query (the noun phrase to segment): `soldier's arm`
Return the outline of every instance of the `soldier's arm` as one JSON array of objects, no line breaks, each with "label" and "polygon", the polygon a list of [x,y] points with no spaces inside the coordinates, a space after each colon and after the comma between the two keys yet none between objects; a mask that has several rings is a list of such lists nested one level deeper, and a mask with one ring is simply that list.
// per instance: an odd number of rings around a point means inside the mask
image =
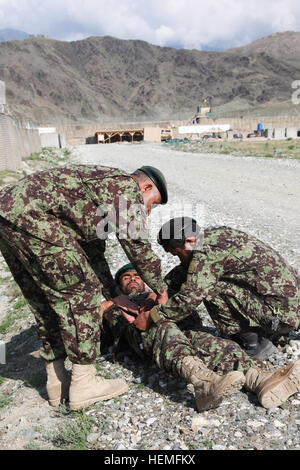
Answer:
[{"label": "soldier's arm", "polygon": [[224,262],[228,255],[226,252],[213,252],[209,247],[202,252],[198,252],[193,259],[192,265],[187,274],[187,279],[181,286],[180,290],[164,305],[154,307],[151,311],[151,318],[156,322],[163,318],[167,318],[177,322],[181,321],[190,316],[206,297],[215,295],[218,291],[217,282],[224,272]]},{"label": "soldier's arm", "polygon": [[[103,320],[103,316],[105,316],[106,312],[111,311],[117,312],[121,315],[130,323],[134,322],[138,313],[138,306],[129,300],[128,296],[123,295],[115,298],[111,300],[102,301],[101,305],[100,320],[102,325]],[[134,315],[131,314],[134,313]]]},{"label": "soldier's arm", "polygon": [[168,286],[168,294],[169,298],[179,292],[182,285],[186,280],[187,275],[187,271],[183,266],[181,263],[180,265],[176,266],[165,276],[164,281]]},{"label": "soldier's arm", "polygon": [[123,195],[127,200],[128,204],[126,210],[123,209],[123,205],[115,201],[117,209],[116,225],[116,235],[125,253],[143,280],[156,294],[161,295],[167,290],[167,286],[162,278],[161,267],[161,263],[160,259],[154,252],[149,241],[149,236],[145,225],[146,221],[142,196],[140,192],[134,191],[130,185]]},{"label": "soldier's arm", "polygon": [[102,240],[96,239],[85,243],[81,243],[81,246],[85,252],[94,271],[102,284],[102,295],[108,300],[121,294],[121,290],[118,285],[115,281],[111,273],[110,268],[105,257],[105,244]]}]

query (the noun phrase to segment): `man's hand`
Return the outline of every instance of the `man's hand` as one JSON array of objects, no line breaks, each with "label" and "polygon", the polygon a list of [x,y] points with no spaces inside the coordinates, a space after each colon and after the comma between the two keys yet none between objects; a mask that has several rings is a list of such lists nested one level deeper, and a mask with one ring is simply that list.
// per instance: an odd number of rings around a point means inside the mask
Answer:
[{"label": "man's hand", "polygon": [[153,292],[150,292],[146,300],[141,304],[140,309],[140,313],[145,313],[143,312],[149,311],[153,308],[155,304],[157,299],[157,295]]},{"label": "man's hand", "polygon": [[127,295],[120,295],[112,300],[113,304],[117,306],[121,309],[121,312],[124,317],[129,323],[133,323],[137,317],[130,315],[130,312],[135,314],[136,316],[139,313],[138,306],[132,302],[130,300]]},{"label": "man's hand", "polygon": [[152,322],[152,319],[150,315],[150,311],[146,311],[144,312],[139,314],[138,316],[133,323],[136,328],[142,331],[146,331],[148,329]]},{"label": "man's hand", "polygon": [[134,322],[136,319],[137,318],[133,316],[129,314],[128,314],[123,310],[121,310],[121,312],[124,317],[130,324],[134,323]]},{"label": "man's hand", "polygon": [[110,300],[105,300],[107,301],[103,301],[101,304],[100,316],[101,322],[102,324],[102,320],[104,312],[108,309],[113,305],[115,304]]},{"label": "man's hand", "polygon": [[162,294],[157,297],[157,300],[158,304],[165,304],[167,303],[169,299],[168,298],[168,294],[166,289]]}]

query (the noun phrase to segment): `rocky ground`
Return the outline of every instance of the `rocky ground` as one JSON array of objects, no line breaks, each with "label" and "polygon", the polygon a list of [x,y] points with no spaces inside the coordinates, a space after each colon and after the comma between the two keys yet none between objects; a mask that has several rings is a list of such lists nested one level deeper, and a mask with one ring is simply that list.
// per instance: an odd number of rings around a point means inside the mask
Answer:
[{"label": "rocky ground", "polygon": [[[261,407],[253,394],[242,391],[223,402],[218,409],[200,413],[196,411],[192,388],[181,381],[161,371],[152,363],[144,364],[127,352],[114,364],[110,354],[100,357],[97,363],[99,374],[109,377],[123,377],[129,385],[129,391],[122,396],[77,412],[70,413],[67,404],[55,409],[49,407],[46,394],[44,365],[39,356],[40,342],[36,334],[35,321],[12,278],[2,258],[0,262],[0,341],[6,345],[6,365],[0,365],[0,448],[6,450],[19,449],[23,450],[50,449],[147,450],[193,451],[198,450],[300,450],[300,394],[293,395],[281,408],[267,410]],[[252,233],[273,246],[298,270],[300,266],[299,235],[299,161],[291,160],[235,157],[230,155],[198,154],[175,152],[163,145],[137,144],[86,146],[73,148],[68,151],[44,151],[41,156],[35,156],[24,163],[24,173],[71,162],[104,164],[131,170],[143,164],[157,165],[165,172],[169,182],[170,204],[153,212],[149,227],[155,250],[161,256],[164,274],[174,265],[175,261],[160,250],[155,241],[156,230],[173,212],[194,215],[205,225],[217,225],[226,224]],[[288,347],[275,353],[269,360],[274,365],[283,365],[300,357],[300,335],[292,332]],[[113,238],[109,242],[109,262],[114,273],[126,260]],[[22,173],[0,175],[3,186],[23,176]],[[215,332],[204,310],[200,309],[199,313],[205,325]]]}]

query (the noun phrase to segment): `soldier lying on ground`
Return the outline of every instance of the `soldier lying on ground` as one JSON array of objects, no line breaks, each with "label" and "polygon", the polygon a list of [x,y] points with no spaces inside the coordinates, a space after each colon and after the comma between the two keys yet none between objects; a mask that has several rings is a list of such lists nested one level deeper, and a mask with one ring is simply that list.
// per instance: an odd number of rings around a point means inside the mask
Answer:
[{"label": "soldier lying on ground", "polygon": [[[67,398],[70,390],[70,409],[76,409],[124,393],[128,388],[123,380],[106,380],[95,376],[94,362],[100,351],[100,331],[99,324],[101,295],[107,298],[115,294],[115,284],[104,255],[108,224],[105,216],[109,214],[109,227],[115,230],[118,239],[127,256],[135,265],[142,277],[158,296],[160,302],[167,302],[167,287],[162,280],[160,260],[153,252],[145,234],[144,216],[149,215],[153,204],[165,204],[168,198],[165,179],[158,169],[151,167],[143,167],[130,175],[121,170],[98,166],[73,165],[63,168],[57,168],[33,174],[6,188],[0,194],[0,249],[16,281],[34,313],[38,326],[38,332],[43,345],[40,357],[46,360],[47,388],[50,405],[57,406],[63,398]],[[67,355],[73,364],[71,384],[63,363]],[[128,235],[129,227],[139,235],[134,239]],[[97,230],[100,225],[102,232],[100,238]]]},{"label": "soldier lying on ground", "polygon": [[191,310],[203,303],[222,337],[237,341],[250,355],[263,360],[276,350],[272,342],[278,345],[281,339],[287,340],[290,332],[299,328],[300,320],[299,302],[300,298],[300,282],[298,273],[273,249],[256,238],[240,231],[227,227],[206,228],[202,233],[196,223],[190,217],[173,219],[165,224],[159,232],[158,241],[166,251],[180,258],[181,264],[173,269],[168,276],[171,281],[172,295],[176,294],[172,301],[162,311],[162,315],[175,321],[179,321],[189,316]]},{"label": "soldier lying on ground", "polygon": [[232,341],[216,337],[203,330],[197,318],[193,318],[193,311],[191,321],[183,321],[176,324],[168,319],[162,318],[156,323],[152,322],[147,331],[139,331],[145,328],[143,317],[148,315],[147,309],[155,300],[155,294],[145,291],[145,284],[132,265],[128,264],[118,271],[115,278],[129,301],[122,297],[103,302],[101,312],[103,320],[102,326],[106,345],[113,343],[113,353],[116,354],[118,349],[130,347],[141,359],[152,358],[160,368],[193,384],[197,407],[199,411],[217,407],[225,398],[241,389],[244,385],[250,391],[256,394],[262,406],[267,408],[279,406],[293,394],[300,390],[300,361],[272,372],[267,370],[261,361],[250,357],[242,350],[238,344]]}]

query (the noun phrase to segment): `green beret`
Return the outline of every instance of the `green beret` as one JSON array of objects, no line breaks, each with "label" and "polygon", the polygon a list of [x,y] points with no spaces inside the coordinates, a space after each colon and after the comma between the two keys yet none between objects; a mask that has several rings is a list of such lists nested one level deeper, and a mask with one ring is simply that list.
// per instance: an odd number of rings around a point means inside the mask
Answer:
[{"label": "green beret", "polygon": [[125,265],[118,270],[115,275],[115,280],[118,284],[120,279],[120,278],[122,274],[128,271],[136,271],[135,267],[130,263],[129,263]]},{"label": "green beret", "polygon": [[159,191],[161,196],[162,201],[161,204],[166,204],[168,201],[168,197],[167,184],[164,176],[160,170],[151,166],[143,166],[137,170],[144,172],[152,181],[155,185]]}]

